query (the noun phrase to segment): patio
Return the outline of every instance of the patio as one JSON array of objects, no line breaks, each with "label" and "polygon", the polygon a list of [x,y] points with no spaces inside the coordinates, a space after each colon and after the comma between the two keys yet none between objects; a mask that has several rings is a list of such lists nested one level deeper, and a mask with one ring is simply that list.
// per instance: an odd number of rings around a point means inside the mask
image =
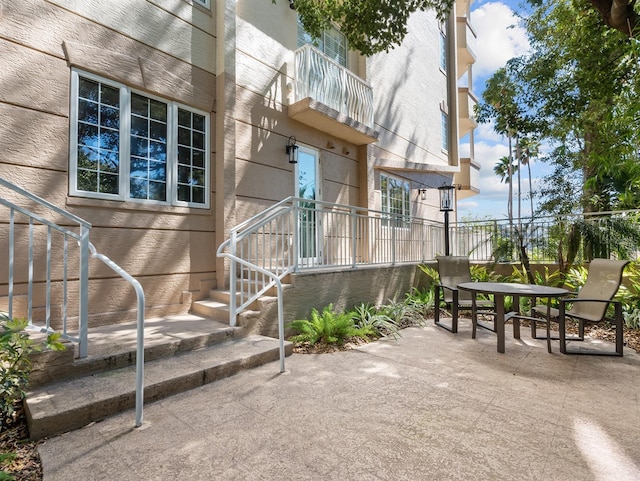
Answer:
[{"label": "patio", "polygon": [[472,341],[470,323],[462,319],[458,335],[435,327],[431,321],[423,328],[407,328],[399,340],[381,340],[349,351],[317,355],[295,355],[287,359],[286,374],[279,375],[275,362],[146,406],[144,426],[135,430],[130,411],[68,434],[50,439],[40,446],[45,481],[76,479],[158,480],[162,479],[227,480],[335,479],[352,480],[516,480],[638,480],[640,457],[637,428],[640,423],[640,386],[637,381],[640,365],[640,355],[628,348],[623,358],[561,355],[554,340],[554,353],[548,354],[545,340],[532,340],[524,329],[521,340],[513,340],[511,326],[507,328],[506,354],[496,353],[496,335],[482,329]]}]

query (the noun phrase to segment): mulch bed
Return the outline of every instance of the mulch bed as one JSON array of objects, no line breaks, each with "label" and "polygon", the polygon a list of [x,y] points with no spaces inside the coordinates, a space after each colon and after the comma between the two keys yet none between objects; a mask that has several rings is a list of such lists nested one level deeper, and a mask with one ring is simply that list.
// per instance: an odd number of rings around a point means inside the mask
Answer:
[{"label": "mulch bed", "polygon": [[[0,469],[12,475],[16,481],[41,481],[43,476],[41,461],[37,449],[38,442],[29,441],[26,419],[24,415],[24,411],[21,405],[17,407],[15,417],[2,426],[0,433],[0,453],[13,453],[17,456],[11,461],[8,461],[0,467]],[[2,479],[2,474],[0,474],[0,479]]]}]

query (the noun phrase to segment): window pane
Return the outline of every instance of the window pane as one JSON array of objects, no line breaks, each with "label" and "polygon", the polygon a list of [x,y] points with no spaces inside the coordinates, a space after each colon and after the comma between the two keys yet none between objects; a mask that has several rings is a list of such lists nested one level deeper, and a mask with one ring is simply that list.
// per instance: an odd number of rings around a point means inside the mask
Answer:
[{"label": "window pane", "polygon": [[101,103],[117,108],[119,108],[119,89],[101,83]]},{"label": "window pane", "polygon": [[91,124],[98,125],[98,104],[94,102],[91,102],[85,99],[79,99],[78,106],[78,117]]},{"label": "window pane", "polygon": [[91,100],[94,102],[99,102],[99,94],[100,90],[99,83],[92,80],[81,78],[79,81],[79,89],[78,98],[83,99]]},{"label": "window pane", "polygon": [[178,200],[193,203],[205,203],[204,190],[192,189],[194,185],[205,185],[206,177],[203,169],[205,162],[205,151],[206,139],[204,129],[206,124],[204,116],[179,108],[178,122],[179,120],[178,147],[178,164],[177,168],[178,178]]},{"label": "window pane", "polygon": [[78,190],[97,193],[118,194],[119,188],[119,163],[118,158],[120,146],[120,137],[119,133],[120,117],[119,101],[120,89],[111,86],[81,77],[78,84],[77,139],[76,185]]},{"label": "window pane", "polygon": [[166,122],[168,109],[166,104],[156,100],[150,99],[138,94],[131,94],[132,104],[130,146],[130,173],[131,177],[130,190],[132,198],[166,201],[167,161],[167,126]]},{"label": "window pane", "polygon": [[398,227],[404,227],[409,220],[410,212],[410,190],[408,181],[387,176],[381,174],[381,211],[391,214],[386,220],[383,225]]},{"label": "window pane", "polygon": [[142,137],[146,137],[149,135],[148,120],[145,118],[139,116],[131,115],[131,134]]}]

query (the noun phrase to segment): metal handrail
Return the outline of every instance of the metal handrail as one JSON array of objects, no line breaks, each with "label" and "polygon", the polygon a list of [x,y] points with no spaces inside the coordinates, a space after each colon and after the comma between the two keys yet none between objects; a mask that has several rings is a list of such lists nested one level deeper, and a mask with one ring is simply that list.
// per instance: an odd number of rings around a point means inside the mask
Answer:
[{"label": "metal handrail", "polygon": [[[295,197],[288,197],[230,230],[229,238],[218,247],[217,255],[231,260],[229,267],[230,304],[229,321],[231,326],[236,325],[238,315],[268,290],[290,273],[313,269],[354,269],[369,265],[419,263],[433,258],[435,250],[441,243],[439,234],[442,228],[440,223],[360,207]],[[306,236],[300,236],[301,228],[306,228]]]},{"label": "metal handrail", "polygon": [[137,331],[136,354],[136,382],[135,423],[136,427],[142,426],[143,418],[144,382],[144,324],[145,302],[144,290],[139,282],[118,265],[105,255],[97,253],[95,246],[89,242],[89,247],[92,257],[101,261],[130,284],[135,290],[137,298]]},{"label": "metal handrail", "polygon": [[[218,256],[225,257],[248,268],[253,269],[271,278],[276,286],[277,290],[278,318],[279,358],[280,356],[280,371],[282,374],[285,370],[285,359],[284,336],[283,296],[282,293],[283,289],[280,277],[279,276],[267,270],[252,264],[234,255],[224,252],[218,252]],[[231,302],[232,306],[235,303]]]},{"label": "metal handrail", "polygon": [[[136,364],[136,427],[142,425],[143,415],[144,343],[144,313],[145,307],[144,292],[140,283],[105,255],[98,253],[94,245],[89,241],[90,223],[15,185],[0,177],[0,185],[41,206],[50,212],[61,216],[79,227],[79,232],[51,221],[23,207],[17,205],[1,197],[0,204],[9,209],[9,261],[8,278],[9,317],[13,317],[15,225],[15,214],[19,213],[28,218],[28,295],[28,326],[45,332],[53,332],[50,323],[52,271],[51,267],[52,251],[52,232],[59,232],[63,237],[62,309],[63,337],[78,343],[79,358],[87,357],[88,344],[88,302],[89,256],[101,261],[134,287],[137,297],[137,341]],[[46,324],[42,328],[33,324],[32,309],[34,274],[34,226],[36,222],[47,227],[46,250]],[[67,271],[69,238],[75,240],[79,246],[80,254],[79,271],[79,332],[77,337],[70,336],[67,332]]]}]

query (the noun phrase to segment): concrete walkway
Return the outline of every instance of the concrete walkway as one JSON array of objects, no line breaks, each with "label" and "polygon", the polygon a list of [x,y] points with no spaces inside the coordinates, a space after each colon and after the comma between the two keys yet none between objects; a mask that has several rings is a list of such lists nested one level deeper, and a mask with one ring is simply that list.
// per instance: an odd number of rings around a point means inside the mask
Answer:
[{"label": "concrete walkway", "polygon": [[136,430],[132,411],[46,441],[40,448],[45,481],[70,480],[371,480],[640,480],[640,355],[626,348],[624,358],[562,355],[553,341],[554,354],[547,354],[545,341],[531,340],[525,328],[520,341],[507,335],[506,354],[497,354],[495,334],[481,329],[476,340],[471,339],[469,324],[463,323],[457,335],[429,324],[423,328],[405,329],[399,341],[382,340],[351,351],[318,355],[293,355],[286,360],[287,372],[281,375],[275,362],[146,406],[144,425]]}]

